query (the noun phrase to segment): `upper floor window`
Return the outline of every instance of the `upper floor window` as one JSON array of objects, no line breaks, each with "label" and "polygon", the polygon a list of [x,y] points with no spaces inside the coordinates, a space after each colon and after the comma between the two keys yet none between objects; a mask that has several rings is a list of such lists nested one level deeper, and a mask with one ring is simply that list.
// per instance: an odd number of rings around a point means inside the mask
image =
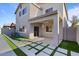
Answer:
[{"label": "upper floor window", "polygon": [[22,11],[23,16],[26,12],[26,8],[25,7]]},{"label": "upper floor window", "polygon": [[48,9],[44,12],[49,13],[53,11],[53,8],[50,8]]},{"label": "upper floor window", "polygon": [[19,13],[19,16],[21,16],[21,10]]},{"label": "upper floor window", "polygon": [[19,6],[20,10],[22,7],[21,3]]}]

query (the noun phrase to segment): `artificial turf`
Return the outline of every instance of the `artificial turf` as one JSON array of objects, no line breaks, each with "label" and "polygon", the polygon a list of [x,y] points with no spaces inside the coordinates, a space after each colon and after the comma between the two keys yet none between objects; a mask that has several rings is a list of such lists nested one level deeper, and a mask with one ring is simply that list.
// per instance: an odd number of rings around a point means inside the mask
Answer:
[{"label": "artificial turf", "polygon": [[21,56],[27,56],[24,52],[17,47],[9,38],[9,37],[3,34],[4,35],[2,35],[5,41],[6,41],[16,54],[16,55]]},{"label": "artificial turf", "polygon": [[78,52],[79,54],[79,46],[76,42],[72,41],[63,40],[59,46],[61,48],[68,49],[66,50],[71,51]]}]

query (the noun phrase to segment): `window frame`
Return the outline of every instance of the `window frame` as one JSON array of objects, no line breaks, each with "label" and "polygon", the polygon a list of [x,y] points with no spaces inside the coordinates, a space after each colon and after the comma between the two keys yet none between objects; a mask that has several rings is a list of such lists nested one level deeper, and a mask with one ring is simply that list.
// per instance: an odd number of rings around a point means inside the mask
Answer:
[{"label": "window frame", "polygon": [[47,25],[46,26],[46,32],[52,32],[52,24],[51,26]]},{"label": "window frame", "polygon": [[47,9],[46,8],[45,13],[49,13],[53,12],[53,8],[52,7]]},{"label": "window frame", "polygon": [[22,28],[19,28],[20,33],[21,32],[25,32],[25,26],[22,26]]},{"label": "window frame", "polygon": [[19,11],[19,16],[21,16],[21,11]]},{"label": "window frame", "polygon": [[22,15],[26,14],[26,9],[25,7],[22,11]]}]

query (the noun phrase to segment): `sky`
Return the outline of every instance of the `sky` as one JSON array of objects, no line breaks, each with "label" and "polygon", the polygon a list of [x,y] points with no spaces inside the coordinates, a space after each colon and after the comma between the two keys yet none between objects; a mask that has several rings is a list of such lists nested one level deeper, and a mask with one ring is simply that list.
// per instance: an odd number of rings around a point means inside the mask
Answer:
[{"label": "sky", "polygon": [[66,4],[68,13],[68,16],[69,20],[72,20],[72,16],[77,16],[79,19],[79,3],[68,3],[70,4]]},{"label": "sky", "polygon": [[4,25],[5,24],[9,24],[13,22],[15,23],[16,20],[15,15],[14,13],[16,9],[18,4],[14,3],[0,3],[0,26]]},{"label": "sky", "polygon": [[[68,3],[66,4],[68,16],[68,20],[72,21],[72,17],[75,16],[77,16],[79,19],[79,3]],[[67,21],[69,27],[70,26],[73,24],[71,22]]]},{"label": "sky", "polygon": [[[13,22],[15,23],[16,19],[16,18],[14,13],[18,5],[19,4],[13,3],[0,3],[0,25],[8,24],[9,22],[9,24]],[[79,19],[79,3],[68,3],[66,4],[68,15],[69,20],[73,20],[72,19],[73,14],[74,16],[78,16]]]}]

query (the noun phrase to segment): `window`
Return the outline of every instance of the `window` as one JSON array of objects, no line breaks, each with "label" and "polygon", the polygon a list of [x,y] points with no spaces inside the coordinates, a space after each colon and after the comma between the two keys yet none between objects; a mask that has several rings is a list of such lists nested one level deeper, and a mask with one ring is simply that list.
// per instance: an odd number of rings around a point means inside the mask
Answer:
[{"label": "window", "polygon": [[21,28],[19,28],[19,31],[24,32],[25,31],[25,27],[24,26]]},{"label": "window", "polygon": [[22,7],[21,3],[19,6],[20,10]]},{"label": "window", "polygon": [[44,12],[49,13],[53,11],[53,8],[50,8],[48,9]]},{"label": "window", "polygon": [[21,16],[21,10],[19,13],[19,16]]},{"label": "window", "polygon": [[26,8],[24,8],[22,12],[23,16],[26,12]]},{"label": "window", "polygon": [[52,32],[52,26],[46,26],[46,32]]}]

